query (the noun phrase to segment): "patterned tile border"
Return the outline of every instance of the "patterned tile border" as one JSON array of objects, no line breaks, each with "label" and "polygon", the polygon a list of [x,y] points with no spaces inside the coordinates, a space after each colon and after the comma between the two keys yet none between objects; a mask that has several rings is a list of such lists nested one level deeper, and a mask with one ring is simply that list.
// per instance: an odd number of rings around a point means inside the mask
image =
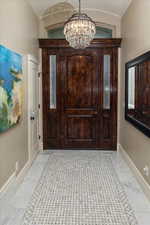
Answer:
[{"label": "patterned tile border", "polygon": [[137,221],[128,200],[125,192],[114,169],[111,159],[111,153],[103,153],[96,151],[53,151],[38,183],[24,217],[22,225],[137,225]]}]

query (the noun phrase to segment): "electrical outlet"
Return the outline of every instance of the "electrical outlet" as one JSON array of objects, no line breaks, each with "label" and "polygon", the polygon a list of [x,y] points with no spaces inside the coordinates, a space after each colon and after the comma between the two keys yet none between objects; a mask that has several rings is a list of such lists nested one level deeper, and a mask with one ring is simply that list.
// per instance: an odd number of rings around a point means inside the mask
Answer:
[{"label": "electrical outlet", "polygon": [[148,178],[149,174],[149,167],[146,165],[143,169],[145,176],[147,176]]},{"label": "electrical outlet", "polygon": [[18,173],[19,169],[19,162],[17,161],[15,165],[15,169],[16,175]]}]

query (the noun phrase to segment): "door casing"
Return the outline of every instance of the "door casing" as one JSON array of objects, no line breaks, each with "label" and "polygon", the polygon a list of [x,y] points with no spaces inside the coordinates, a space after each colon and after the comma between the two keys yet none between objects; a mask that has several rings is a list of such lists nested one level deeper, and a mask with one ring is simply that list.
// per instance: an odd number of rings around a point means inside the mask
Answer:
[{"label": "door casing", "polygon": [[[29,161],[32,161],[35,157],[39,151],[39,137],[38,139],[39,133],[39,107],[38,109],[39,101],[39,86],[38,75],[39,65],[37,59],[32,55],[27,55],[27,71],[28,77],[27,75],[28,93],[28,136],[28,145]],[[35,131],[36,133],[36,134],[34,133]]]},{"label": "door casing", "polygon": [[[99,50],[105,49],[106,54],[111,49],[116,60],[113,62],[116,63],[116,64],[113,70],[113,72],[117,74],[118,72],[118,64],[117,66],[118,59],[117,61],[118,55],[118,47],[120,47],[121,41],[121,39],[96,39],[90,44],[92,45],[88,48],[90,49],[94,47],[95,49],[95,47]],[[42,58],[45,58],[47,54],[48,51],[50,51],[52,55],[54,53],[58,50],[58,45],[59,47],[59,51],[61,48],[62,52],[66,49],[70,49],[66,41],[64,40],[54,40],[44,39],[40,39],[39,42],[42,49]],[[114,137],[114,141],[116,144],[110,149],[112,150],[116,150],[117,146],[115,145],[117,144],[116,137]],[[45,61],[43,60],[42,64],[44,69],[46,65],[45,66]],[[105,150],[105,149],[108,150],[107,146],[107,142],[106,145],[106,149],[103,145],[102,149]],[[43,69],[42,74],[44,80],[44,75],[45,71]],[[116,83],[116,84],[115,88],[117,88],[117,81],[116,78],[114,82]],[[116,102],[113,103],[116,104],[117,104],[117,92],[116,93]],[[117,116],[117,105],[116,106],[116,118]],[[107,117],[106,113],[105,111],[104,116],[106,116]],[[44,149],[47,149],[46,145],[45,147],[44,145]],[[116,126],[116,133],[117,131],[117,124]],[[53,145],[52,148],[55,148]],[[69,149],[69,147],[67,148],[64,149]],[[84,149],[83,146],[82,149]],[[43,109],[44,111],[44,106]],[[116,120],[117,122],[117,117]],[[102,148],[97,148],[100,149]],[[57,45],[57,49],[56,47]],[[57,146],[56,148],[58,148]],[[79,149],[78,147],[77,149]],[[86,147],[85,149],[87,149]],[[96,149],[95,147],[94,149]]]}]

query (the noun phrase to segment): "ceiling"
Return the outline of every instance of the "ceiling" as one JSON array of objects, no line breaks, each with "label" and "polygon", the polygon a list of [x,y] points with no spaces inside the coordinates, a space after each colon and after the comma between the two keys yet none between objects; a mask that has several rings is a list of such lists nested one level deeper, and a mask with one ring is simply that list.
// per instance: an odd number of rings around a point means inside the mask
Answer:
[{"label": "ceiling", "polygon": [[[82,8],[87,9],[94,9],[102,11],[104,11],[109,14],[113,14],[121,17],[124,13],[128,7],[132,0],[81,0],[81,2]],[[56,4],[60,2],[64,2],[65,0],[28,0],[28,1],[37,15],[40,16],[44,13],[44,11],[55,4]],[[71,3],[76,9],[78,6],[78,0],[66,0],[66,2],[67,2]]]}]

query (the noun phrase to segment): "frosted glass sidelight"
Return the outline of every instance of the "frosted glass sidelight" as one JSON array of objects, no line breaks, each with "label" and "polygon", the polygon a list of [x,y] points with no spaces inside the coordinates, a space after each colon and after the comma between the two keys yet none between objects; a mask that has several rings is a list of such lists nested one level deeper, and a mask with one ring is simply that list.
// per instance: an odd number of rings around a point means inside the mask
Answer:
[{"label": "frosted glass sidelight", "polygon": [[56,55],[50,55],[50,60],[49,58],[50,62],[50,109],[56,109]]},{"label": "frosted glass sidelight", "polygon": [[104,73],[103,82],[103,86],[104,88],[103,93],[104,91],[103,96],[103,108],[106,109],[110,109],[110,55],[104,55],[104,68],[103,75]]}]

